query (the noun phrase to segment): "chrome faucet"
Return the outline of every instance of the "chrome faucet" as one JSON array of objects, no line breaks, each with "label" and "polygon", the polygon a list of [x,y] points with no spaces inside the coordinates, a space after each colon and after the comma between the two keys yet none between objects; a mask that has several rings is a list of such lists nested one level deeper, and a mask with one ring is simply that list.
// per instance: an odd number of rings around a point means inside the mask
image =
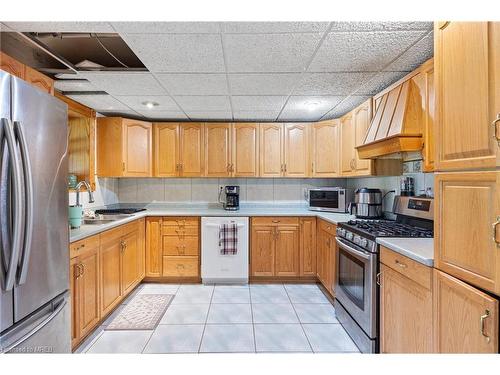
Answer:
[{"label": "chrome faucet", "polygon": [[75,188],[76,192],[76,205],[79,206],[80,204],[80,188],[83,186],[85,186],[89,195],[89,203],[93,203],[94,201],[93,193],[92,192],[89,183],[84,180],[78,183]]}]

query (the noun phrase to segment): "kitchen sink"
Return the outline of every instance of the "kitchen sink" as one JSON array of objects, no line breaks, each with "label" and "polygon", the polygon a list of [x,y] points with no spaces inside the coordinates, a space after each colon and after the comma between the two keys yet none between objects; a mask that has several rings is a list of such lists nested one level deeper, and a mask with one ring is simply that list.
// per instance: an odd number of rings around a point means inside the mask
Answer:
[{"label": "kitchen sink", "polygon": [[110,223],[115,221],[118,219],[84,219],[83,222],[84,225],[101,225]]}]

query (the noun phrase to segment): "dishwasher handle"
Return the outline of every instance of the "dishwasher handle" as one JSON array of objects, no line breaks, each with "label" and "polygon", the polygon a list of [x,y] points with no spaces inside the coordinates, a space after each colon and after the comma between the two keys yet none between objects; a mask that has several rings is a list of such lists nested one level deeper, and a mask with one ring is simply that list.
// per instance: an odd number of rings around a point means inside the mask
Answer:
[{"label": "dishwasher handle", "polygon": [[[203,226],[210,227],[220,227],[220,224],[203,224]],[[246,226],[243,224],[237,224],[237,227],[240,228]]]}]

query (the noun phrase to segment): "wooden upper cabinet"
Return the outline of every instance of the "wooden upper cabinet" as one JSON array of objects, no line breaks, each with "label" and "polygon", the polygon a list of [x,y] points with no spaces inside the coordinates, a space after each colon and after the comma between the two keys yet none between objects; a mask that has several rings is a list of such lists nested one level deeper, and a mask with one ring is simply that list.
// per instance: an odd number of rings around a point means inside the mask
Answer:
[{"label": "wooden upper cabinet", "polygon": [[154,154],[154,176],[159,177],[175,177],[179,175],[179,123],[155,123],[153,126]]},{"label": "wooden upper cabinet", "polygon": [[339,120],[329,120],[311,124],[311,144],[310,148],[312,163],[312,177],[336,177],[340,175],[339,170],[340,145],[339,140]]},{"label": "wooden upper cabinet", "polygon": [[103,117],[97,119],[97,172],[100,177],[148,177],[152,175],[152,124],[146,122],[118,117]]},{"label": "wooden upper cabinet", "polygon": [[123,129],[124,139],[123,144],[124,166],[124,176],[139,177],[148,177],[152,175],[152,124],[146,122],[128,119],[123,119]]},{"label": "wooden upper cabinet", "polygon": [[[352,118],[354,129],[354,147],[362,145],[366,136],[367,131],[370,125],[372,114],[372,101],[370,99],[355,109],[353,111],[353,120]],[[357,150],[354,148],[354,171],[359,175],[371,175],[374,162],[368,159],[360,159]]]},{"label": "wooden upper cabinet", "polygon": [[[436,22],[434,34],[435,42],[436,120],[435,140],[436,144],[436,169],[440,171],[495,167],[498,149],[498,145],[494,137],[494,122],[500,115],[500,50],[500,22]],[[500,125],[498,120],[496,124],[497,130]]]},{"label": "wooden upper cabinet", "polygon": [[203,123],[180,123],[180,175],[184,177],[201,177],[204,173],[204,142]]},{"label": "wooden upper cabinet", "polygon": [[309,142],[310,124],[298,123],[289,123],[284,124],[283,133],[284,158],[283,175],[287,177],[306,177],[310,175],[309,148]]},{"label": "wooden upper cabinet", "polygon": [[260,125],[260,177],[281,177],[283,174],[283,124],[272,124],[264,123]]},{"label": "wooden upper cabinet", "polygon": [[8,55],[0,51],[0,69],[19,78],[24,79],[25,69],[25,65]]},{"label": "wooden upper cabinet", "polygon": [[[433,353],[432,288],[431,284],[424,286],[418,282],[406,276],[384,264],[381,264],[380,311],[380,353]],[[428,267],[430,276],[433,269]],[[403,262],[412,262],[409,259]]]},{"label": "wooden upper cabinet", "polygon": [[341,156],[340,158],[341,174],[347,176],[355,174],[355,128],[352,113],[349,113],[340,119],[340,131],[341,135],[340,140]]},{"label": "wooden upper cabinet", "polygon": [[467,172],[440,174],[435,175],[435,205],[436,209],[435,230],[435,266],[439,269],[481,288],[500,295],[500,249],[493,238],[492,225],[497,221],[500,210],[500,172],[490,171]]},{"label": "wooden upper cabinet", "polygon": [[499,347],[498,343],[499,337],[498,333],[499,327],[499,301],[455,278],[438,270],[434,270],[434,281],[433,298],[435,326],[434,333],[435,348],[438,353],[498,353]]},{"label": "wooden upper cabinet", "polygon": [[232,175],[235,177],[257,177],[259,174],[259,129],[258,124],[254,123],[233,123],[232,142]]},{"label": "wooden upper cabinet", "polygon": [[210,177],[230,177],[232,174],[231,149],[231,123],[208,123],[204,125],[205,149],[204,157],[205,159],[205,176]]},{"label": "wooden upper cabinet", "polygon": [[55,94],[54,93],[54,80],[48,77],[34,69],[28,66],[25,66],[24,80],[30,84],[51,95]]}]

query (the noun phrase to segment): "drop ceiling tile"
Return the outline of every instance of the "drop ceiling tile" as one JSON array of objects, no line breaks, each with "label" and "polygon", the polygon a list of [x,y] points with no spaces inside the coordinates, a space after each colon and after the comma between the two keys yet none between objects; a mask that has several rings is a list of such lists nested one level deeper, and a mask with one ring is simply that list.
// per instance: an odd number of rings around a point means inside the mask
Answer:
[{"label": "drop ceiling tile", "polygon": [[387,32],[340,32],[330,33],[324,41],[313,60],[309,68],[309,72],[339,72],[356,71],[360,72],[369,71],[374,72],[382,70],[385,66],[397,57],[423,36],[422,31],[389,31]]},{"label": "drop ceiling tile", "polygon": [[196,34],[211,33],[220,33],[219,22],[137,22],[133,22],[112,22],[111,24],[116,31],[120,33],[130,33],[157,34],[162,33],[166,34],[171,33]]},{"label": "drop ceiling tile", "polygon": [[408,72],[381,72],[376,74],[373,78],[361,86],[355,93],[357,95],[374,95],[380,92],[401,78],[408,74]]},{"label": "drop ceiling tile", "polygon": [[[129,107],[139,112],[143,111],[148,113],[154,111],[179,111],[179,108],[173,99],[169,96],[157,96],[141,95],[139,96],[115,96],[115,98]],[[144,105],[142,103],[147,101],[158,103],[158,106],[149,109]]]},{"label": "drop ceiling tile", "polygon": [[299,80],[302,74],[298,73],[257,73],[255,74],[229,74],[228,79],[230,90],[232,95],[289,95],[295,85]]},{"label": "drop ceiling tile", "polygon": [[316,32],[323,32],[328,28],[329,22],[221,22],[221,31],[224,33],[248,33],[252,34],[259,33],[293,33]]},{"label": "drop ceiling tile", "polygon": [[65,79],[67,80],[56,80],[54,83],[54,88],[60,91],[98,91],[99,89],[86,80],[81,80],[75,79],[71,80]]},{"label": "drop ceiling tile", "polygon": [[209,111],[224,111],[231,112],[231,105],[228,96],[175,96],[175,99],[179,105],[183,110],[187,112],[192,111],[200,112]]},{"label": "drop ceiling tile", "polygon": [[123,104],[109,95],[69,95],[70,98],[97,111],[113,111],[130,110],[127,106]]},{"label": "drop ceiling tile", "polygon": [[186,120],[188,119],[185,114],[181,111],[154,111],[140,110],[142,111],[137,111],[147,119],[153,121],[166,120]]},{"label": "drop ceiling tile", "polygon": [[216,120],[223,121],[228,121],[232,120],[232,116],[231,111],[199,111],[193,110],[195,111],[188,111],[187,114],[191,120],[198,121],[218,121]]},{"label": "drop ceiling tile", "polygon": [[168,91],[172,95],[227,95],[228,93],[226,75],[224,74],[183,74],[159,73],[155,75],[160,82]]},{"label": "drop ceiling tile", "polygon": [[89,80],[94,85],[100,89],[112,95],[166,95],[167,93],[150,73],[139,73],[133,72],[121,73],[99,72],[80,72],[79,75]]},{"label": "drop ceiling tile", "polygon": [[284,112],[291,110],[316,110],[314,111],[325,113],[340,103],[346,96],[291,96],[288,101],[284,109]]},{"label": "drop ceiling tile", "polygon": [[388,31],[421,30],[431,30],[433,27],[433,22],[332,22],[332,26],[331,31]]},{"label": "drop ceiling tile", "polygon": [[123,39],[142,62],[147,67],[149,71],[157,73],[162,72],[224,72],[224,62],[220,35],[204,34],[121,34]]},{"label": "drop ceiling tile", "polygon": [[369,72],[345,72],[343,73],[306,73],[300,83],[296,87],[293,92],[294,95],[349,95],[355,90],[364,82],[368,80],[375,75],[375,73]]},{"label": "drop ceiling tile", "polygon": [[275,121],[279,114],[280,110],[272,110],[268,111],[234,111],[234,120],[237,121]]},{"label": "drop ceiling tile", "polygon": [[411,47],[392,63],[385,69],[388,71],[411,71],[413,70],[433,56],[434,52],[433,47],[434,40],[433,39],[433,32],[431,32]]},{"label": "drop ceiling tile", "polygon": [[322,33],[312,33],[302,34],[227,34],[223,35],[224,47],[227,65],[227,71],[236,73],[241,72],[300,72],[304,70],[317,45],[321,38]]},{"label": "drop ceiling tile", "polygon": [[253,111],[251,110],[260,111],[277,110],[279,111],[282,107],[286,100],[286,96],[265,96],[262,95],[258,96],[232,96],[231,98],[233,106],[234,111]]},{"label": "drop ceiling tile", "polygon": [[293,122],[319,121],[319,120],[324,114],[324,113],[316,111],[293,110],[281,113],[277,121],[282,122],[288,121]]},{"label": "drop ceiling tile", "polygon": [[7,27],[20,32],[71,32],[114,33],[115,31],[108,22],[3,22]]},{"label": "drop ceiling tile", "polygon": [[336,118],[340,117],[355,108],[359,105],[370,98],[370,96],[349,96],[343,101],[335,107],[330,111],[322,118],[323,120]]}]

